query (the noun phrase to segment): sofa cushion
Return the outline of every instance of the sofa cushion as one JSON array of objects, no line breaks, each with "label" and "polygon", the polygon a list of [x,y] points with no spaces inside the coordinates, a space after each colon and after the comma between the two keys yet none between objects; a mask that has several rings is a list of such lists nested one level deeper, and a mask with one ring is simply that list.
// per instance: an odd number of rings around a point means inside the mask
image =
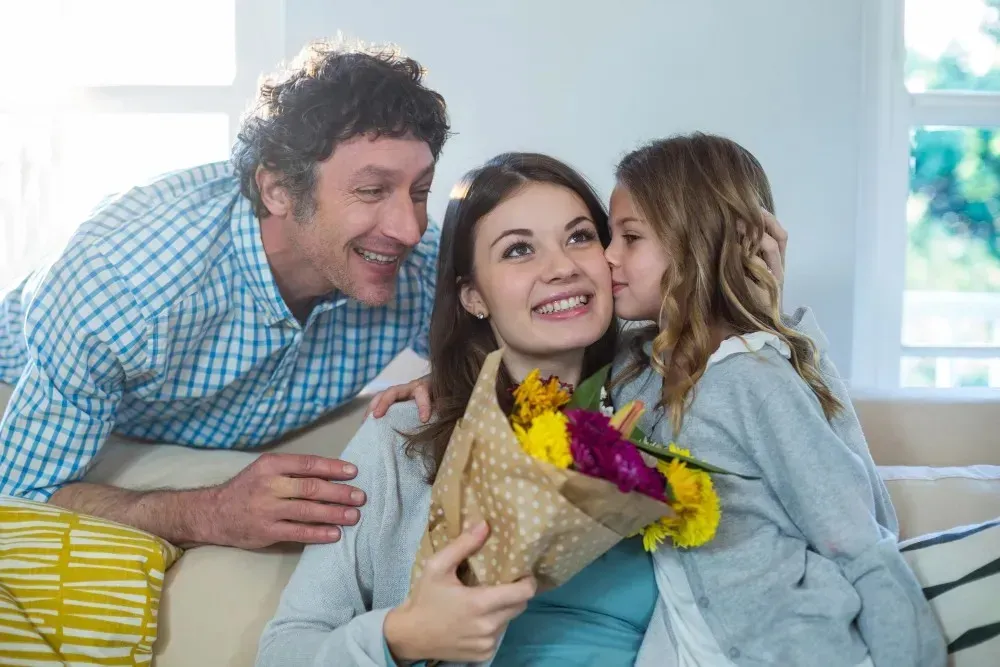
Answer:
[{"label": "sofa cushion", "polygon": [[993,667],[1000,663],[1000,596],[1000,518],[977,525],[961,527],[906,541],[899,546],[921,584],[945,634],[954,667]]},{"label": "sofa cushion", "polygon": [[888,489],[899,520],[901,539],[934,533],[957,526],[975,524],[1000,516],[1000,465],[977,465],[960,467],[880,466],[879,471]]},{"label": "sofa cushion", "polygon": [[10,498],[0,498],[0,547],[4,553],[0,568],[0,639],[4,665],[80,664],[95,665],[142,665],[150,663],[157,635],[157,618],[165,571],[179,558],[181,551],[160,538],[116,523],[72,512],[49,504]]}]

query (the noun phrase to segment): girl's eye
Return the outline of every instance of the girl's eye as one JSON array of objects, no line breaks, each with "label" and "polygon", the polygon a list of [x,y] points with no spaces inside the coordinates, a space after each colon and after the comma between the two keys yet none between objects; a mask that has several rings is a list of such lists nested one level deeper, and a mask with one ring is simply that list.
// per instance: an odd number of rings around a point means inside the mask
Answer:
[{"label": "girl's eye", "polygon": [[641,238],[637,234],[631,233],[624,233],[622,236],[625,241],[626,245],[631,245],[635,241],[639,240]]},{"label": "girl's eye", "polygon": [[524,257],[532,251],[530,245],[524,242],[517,242],[507,247],[502,256],[503,259],[514,258]]},{"label": "girl's eye", "polygon": [[573,233],[570,238],[570,243],[584,243],[593,241],[597,238],[597,234],[593,230],[587,229],[582,229]]}]

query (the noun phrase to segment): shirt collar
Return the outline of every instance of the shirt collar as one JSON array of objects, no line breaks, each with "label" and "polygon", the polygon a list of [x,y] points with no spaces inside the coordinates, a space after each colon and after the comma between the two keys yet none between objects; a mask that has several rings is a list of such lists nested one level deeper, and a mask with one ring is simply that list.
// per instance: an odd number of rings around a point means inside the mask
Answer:
[{"label": "shirt collar", "polygon": [[296,320],[281,295],[268,262],[261,237],[259,221],[246,196],[239,196],[235,202],[231,223],[231,230],[237,261],[258,307],[266,314],[270,327],[285,321],[297,324]]}]

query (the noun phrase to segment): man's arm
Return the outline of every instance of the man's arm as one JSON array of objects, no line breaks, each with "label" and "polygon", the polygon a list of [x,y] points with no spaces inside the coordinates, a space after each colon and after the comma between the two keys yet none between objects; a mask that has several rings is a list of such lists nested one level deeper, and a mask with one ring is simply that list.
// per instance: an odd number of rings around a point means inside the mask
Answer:
[{"label": "man's arm", "polygon": [[346,481],[355,477],[358,471],[354,465],[318,456],[285,454],[263,454],[229,481],[212,487],[184,490],[133,491],[104,485],[80,482],[64,486],[52,495],[51,503],[82,513],[98,516],[156,534],[177,545],[187,547],[202,544],[218,544],[251,549],[264,547],[278,542],[325,543],[338,541],[341,536],[339,525],[353,525],[361,517],[357,507],[366,502],[365,494],[356,488],[331,481]]},{"label": "man's arm", "polygon": [[217,542],[212,535],[212,517],[211,490],[205,489],[151,491],[147,492],[134,491],[100,484],[77,482],[60,487],[50,498],[49,503],[80,513],[99,517],[134,527],[159,536],[176,545],[186,547]]}]

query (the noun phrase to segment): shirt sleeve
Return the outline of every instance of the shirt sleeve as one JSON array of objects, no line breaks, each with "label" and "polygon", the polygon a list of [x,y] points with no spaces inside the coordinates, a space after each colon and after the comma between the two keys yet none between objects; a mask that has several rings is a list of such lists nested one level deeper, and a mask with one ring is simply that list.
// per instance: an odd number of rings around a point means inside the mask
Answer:
[{"label": "shirt sleeve", "polygon": [[943,635],[918,582],[898,550],[896,536],[878,521],[874,494],[863,461],[837,435],[826,418],[816,397],[805,383],[784,381],[763,400],[753,422],[747,425],[758,464],[786,511],[814,550],[837,563],[862,600],[858,626],[875,666],[890,665],[938,666],[945,664],[946,650]]},{"label": "shirt sleeve", "polygon": [[440,227],[433,222],[429,224],[421,243],[422,263],[420,271],[420,326],[412,347],[414,351],[423,358],[427,359],[429,355],[429,329],[435,298],[437,275],[438,254],[440,249],[441,233]]},{"label": "shirt sleeve", "polygon": [[55,263],[38,286],[25,311],[25,338],[28,361],[15,387],[0,426],[0,494],[46,501],[63,485],[80,479],[112,430],[129,367],[141,363],[145,325],[128,284],[104,257],[89,247],[72,249]]}]

